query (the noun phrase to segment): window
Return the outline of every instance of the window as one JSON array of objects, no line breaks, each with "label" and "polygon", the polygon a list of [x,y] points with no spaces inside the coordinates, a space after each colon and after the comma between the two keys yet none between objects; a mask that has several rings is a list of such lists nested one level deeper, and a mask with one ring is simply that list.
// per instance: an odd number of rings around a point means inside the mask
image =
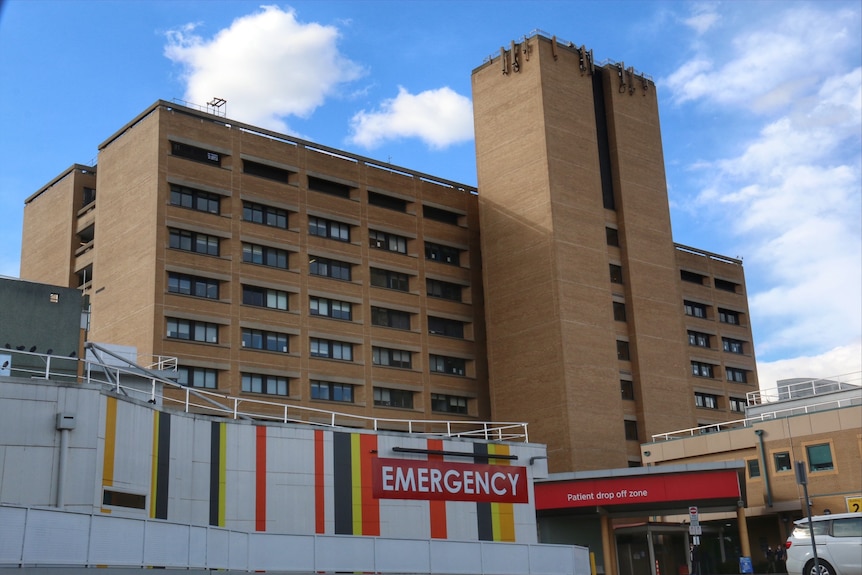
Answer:
[{"label": "window", "polygon": [[261,224],[282,229],[288,229],[288,214],[287,210],[282,209],[251,202],[243,202],[243,220],[249,222]]},{"label": "window", "polygon": [[144,510],[147,509],[146,504],[146,496],[141,494],[127,493],[105,488],[103,492],[102,503],[103,506],[121,507]]},{"label": "window", "polygon": [[464,338],[464,322],[456,320],[449,319],[431,316],[428,316],[428,329],[430,334],[447,336],[462,339]]},{"label": "window", "polygon": [[741,398],[734,397],[730,397],[729,402],[730,410],[736,412],[745,412],[746,407],[747,403],[745,399]]},{"label": "window", "polygon": [[458,302],[462,301],[462,290],[463,286],[454,283],[428,278],[426,278],[426,285],[427,295],[430,297],[440,298]]},{"label": "window", "polygon": [[242,252],[243,262],[267,266],[282,269],[288,269],[289,261],[288,253],[286,250],[255,244],[243,243],[242,248]]},{"label": "window", "polygon": [[371,268],[370,273],[370,283],[373,286],[402,291],[406,292],[409,291],[409,277],[407,274],[376,268]]},{"label": "window", "polygon": [[430,370],[433,373],[440,373],[463,376],[465,374],[466,360],[459,358],[430,354],[429,358]]},{"label": "window", "polygon": [[610,280],[612,283],[621,284],[623,283],[622,268],[621,266],[613,264],[609,265],[610,276]]},{"label": "window", "polygon": [[406,312],[371,306],[371,325],[388,327],[397,329],[410,330],[410,313]]},{"label": "window", "polygon": [[614,228],[606,227],[606,241],[607,245],[612,246],[619,247],[619,235],[618,230]]},{"label": "window", "polygon": [[747,465],[749,479],[757,478],[761,476],[760,463],[758,459],[751,459],[746,461]]},{"label": "window", "polygon": [[460,214],[443,209],[431,206],[423,205],[423,217],[427,219],[454,225],[458,225]]},{"label": "window", "polygon": [[834,467],[830,444],[824,443],[825,444],[810,445],[806,446],[806,451],[808,463],[808,471],[813,472],[833,470]]},{"label": "window", "polygon": [[218,389],[218,372],[214,369],[197,367],[177,366],[177,383],[184,386],[213,389]]},{"label": "window", "polygon": [[350,242],[350,226],[347,224],[326,219],[310,216],[309,219],[309,234],[311,235],[333,239],[339,241],[346,242]]},{"label": "window", "polygon": [[451,265],[460,266],[460,256],[461,250],[451,247],[425,241],[425,257],[427,259]]},{"label": "window", "polygon": [[178,273],[168,272],[168,292],[210,299],[219,299],[219,281],[207,278]]},{"label": "window", "polygon": [[397,198],[376,192],[368,191],[368,204],[384,208],[401,212],[406,212],[408,202],[405,200]]},{"label": "window", "polygon": [[243,304],[280,310],[289,310],[288,301],[288,292],[279,290],[247,285],[242,285],[243,295]]},{"label": "window", "polygon": [[311,398],[317,400],[335,401],[340,402],[353,403],[353,385],[338,383],[313,380],[311,382]]},{"label": "window", "polygon": [[413,409],[413,392],[401,390],[375,387],[373,391],[373,400],[375,406],[383,406]]},{"label": "window", "polygon": [[92,188],[87,188],[83,188],[82,208],[87,206],[92,203],[96,201],[96,190]]},{"label": "window", "polygon": [[310,338],[310,353],[311,357],[334,359],[345,361],[353,361],[353,344],[350,343],[317,338]]},{"label": "window", "polygon": [[725,369],[727,382],[728,381],[740,383],[747,383],[747,371],[742,369],[727,367]]},{"label": "window", "polygon": [[167,337],[173,339],[177,339],[200,342],[213,343],[218,343],[218,325],[214,323],[173,318],[167,318]]},{"label": "window", "polygon": [[862,517],[849,517],[851,518],[837,519],[832,520],[832,536],[841,538],[846,537],[853,537],[857,538],[862,537]]},{"label": "window", "polygon": [[744,354],[744,342],[735,339],[727,338],[722,338],[723,350],[726,352],[738,354]]},{"label": "window", "polygon": [[624,361],[630,361],[630,355],[629,342],[625,341],[617,340],[616,344],[617,346],[617,351],[618,359]]},{"label": "window", "polygon": [[626,308],[624,303],[615,301],[613,303],[613,313],[615,321],[626,322]]},{"label": "window", "polygon": [[293,172],[285,169],[249,160],[243,160],[243,173],[283,183],[288,183]]},{"label": "window", "polygon": [[680,276],[683,281],[704,285],[707,277],[703,275],[698,273],[685,270],[680,270]]},{"label": "window", "polygon": [[289,334],[246,328],[242,328],[242,348],[277,352],[284,353],[289,353]]},{"label": "window", "polygon": [[347,185],[311,176],[308,176],[308,189],[312,191],[320,192],[339,197],[349,199],[351,191],[351,187]]},{"label": "window", "polygon": [[221,166],[221,154],[194,146],[171,141],[171,154],[180,157],[217,166]]},{"label": "window", "polygon": [[309,255],[309,274],[347,281],[351,281],[351,271],[352,267],[349,263],[331,259],[314,256]]},{"label": "window", "polygon": [[639,439],[638,434],[638,428],[637,421],[629,420],[624,420],[624,424],[625,436],[626,440],[636,441]]},{"label": "window", "polygon": [[699,392],[695,392],[695,403],[697,407],[711,409],[718,409],[718,397],[715,395],[704,393]]},{"label": "window", "polygon": [[777,472],[792,471],[792,465],[790,456],[789,452],[778,452],[773,454],[773,456],[775,471]]},{"label": "window", "polygon": [[216,214],[220,214],[220,197],[219,195],[177,185],[171,185],[170,192],[170,203],[173,205],[209,213]]},{"label": "window", "polygon": [[323,316],[336,319],[348,320],[352,320],[352,304],[348,302],[343,301],[311,296],[309,300],[310,306],[310,314],[313,315]]},{"label": "window", "polygon": [[412,353],[408,351],[392,349],[374,346],[372,349],[372,361],[373,365],[403,368],[409,369],[412,368]]},{"label": "window", "polygon": [[734,282],[716,278],[715,277],[714,282],[715,288],[717,289],[734,293],[737,293],[738,284]]},{"label": "window", "polygon": [[691,363],[692,373],[695,376],[700,377],[713,378],[713,365],[704,363],[692,361]]},{"label": "window", "polygon": [[369,245],[374,248],[405,254],[407,253],[407,238],[399,235],[383,232],[373,230],[369,230]]},{"label": "window", "polygon": [[740,325],[740,314],[737,312],[722,308],[718,308],[719,320],[720,322],[735,325]]},{"label": "window", "polygon": [[711,348],[710,339],[710,335],[705,333],[688,330],[689,345],[706,348]]},{"label": "window", "polygon": [[289,396],[289,385],[288,378],[275,376],[252,373],[241,373],[241,388],[243,392],[250,393],[257,393],[270,395]]},{"label": "window", "polygon": [[467,398],[463,397],[433,393],[431,395],[431,409],[435,412],[442,412],[464,414],[468,414],[467,403]]},{"label": "window", "polygon": [[622,399],[627,400],[635,400],[634,393],[633,382],[629,380],[620,380],[620,387]]},{"label": "window", "polygon": [[211,235],[172,228],[169,231],[169,247],[173,249],[178,249],[202,254],[219,256],[219,238]]},{"label": "window", "polygon": [[703,304],[698,303],[686,300],[684,303],[684,309],[685,315],[700,318],[707,318],[707,306]]}]

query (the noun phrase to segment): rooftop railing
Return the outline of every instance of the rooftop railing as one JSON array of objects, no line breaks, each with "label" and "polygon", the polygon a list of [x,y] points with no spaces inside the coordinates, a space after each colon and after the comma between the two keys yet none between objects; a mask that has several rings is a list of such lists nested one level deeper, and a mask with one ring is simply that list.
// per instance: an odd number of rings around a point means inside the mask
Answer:
[{"label": "rooftop railing", "polygon": [[[670,440],[747,427],[761,422],[850,406],[862,406],[862,388],[858,384],[862,375],[862,371],[823,379],[810,380],[781,386],[773,390],[763,390],[749,393],[748,406],[760,406],[758,414],[750,417],[652,435],[652,441]],[[859,394],[845,394],[830,397],[825,394],[856,389]],[[794,400],[819,396],[820,401],[812,400],[801,402]],[[764,410],[764,405],[775,401],[775,409]]]},{"label": "rooftop railing", "polygon": [[168,375],[177,369],[177,358],[158,356],[147,358],[145,367],[119,354],[94,343],[87,343],[87,358],[65,357],[13,349],[0,349],[0,376],[19,377],[63,383],[83,383],[100,385],[118,394],[190,413],[195,413],[227,418],[334,427],[363,428],[384,431],[406,432],[413,434],[517,442],[528,442],[527,422],[491,422],[467,420],[434,420],[372,417],[273,401],[228,395],[209,390],[181,385]]}]

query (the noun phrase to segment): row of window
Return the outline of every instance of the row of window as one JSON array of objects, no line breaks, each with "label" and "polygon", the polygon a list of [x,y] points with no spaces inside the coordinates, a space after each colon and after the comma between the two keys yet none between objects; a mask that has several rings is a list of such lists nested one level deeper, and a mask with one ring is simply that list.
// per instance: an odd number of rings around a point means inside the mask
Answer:
[{"label": "row of window", "polygon": [[[689,345],[699,347],[710,349],[712,348],[712,340],[714,336],[706,333],[689,330],[688,333]],[[744,354],[746,342],[732,338],[725,337],[721,337],[723,351],[736,354]]]},{"label": "row of window", "polygon": [[[216,280],[177,273],[170,275],[168,288],[171,292],[218,300],[219,282]],[[289,256],[287,251],[270,247],[243,243],[243,261],[288,270]],[[311,275],[346,281],[352,281],[352,264],[329,258],[309,256],[309,271]],[[410,292],[410,274],[371,267],[370,272],[370,286],[405,292]],[[463,285],[426,277],[426,294],[430,297],[459,302],[463,302]],[[188,246],[199,245],[190,239]],[[203,234],[192,234],[199,237]]]},{"label": "row of window", "polygon": [[[242,159],[243,173],[287,184],[297,184],[299,174],[290,170],[250,160]],[[172,155],[220,167],[222,163],[223,155],[213,151],[190,145],[171,141],[171,151]],[[348,185],[308,175],[308,190],[328,194],[350,200],[354,188]],[[368,204],[400,212],[407,213],[410,201],[378,192],[367,191]],[[461,215],[446,209],[422,205],[424,218],[454,225],[459,225]],[[196,202],[182,203],[178,199],[177,205],[194,209],[202,209]],[[202,210],[218,214],[218,199],[214,208],[209,206]],[[203,194],[207,193],[178,186],[172,186],[172,193],[174,188],[183,188],[191,194],[197,192]],[[172,204],[174,199],[172,194]]]},{"label": "row of window", "polygon": [[[688,316],[703,319],[712,319],[712,307],[704,304],[692,301],[684,300],[684,313]],[[741,325],[741,313],[721,307],[717,308],[719,322],[734,325]]]},{"label": "row of window", "polygon": [[[692,376],[711,379],[715,379],[718,366],[708,363],[696,361],[691,361]],[[748,375],[749,371],[742,368],[724,367],[727,382],[744,383],[748,383]]]},{"label": "row of window", "polygon": [[[167,338],[208,343],[218,343],[218,324],[206,322],[174,318],[167,318]],[[290,351],[290,334],[249,328],[241,328],[241,347],[248,349],[286,353]],[[310,346],[309,351],[311,357],[350,361],[354,360],[354,344],[348,342],[319,338],[310,338],[309,342]],[[376,365],[412,369],[412,351],[372,346],[372,363]],[[429,372],[464,376],[466,370],[467,359],[429,354]]]},{"label": "row of window", "polygon": [[[826,443],[805,446],[806,459],[808,471],[812,473],[827,471],[833,471],[835,468],[831,444]],[[794,471],[791,455],[789,451],[780,451],[772,453],[773,473],[782,473]],[[761,476],[761,463],[759,459],[751,459],[747,461],[748,474],[750,479],[756,478]]]},{"label": "row of window", "polygon": [[[695,404],[697,408],[714,409],[719,409],[719,401],[722,396],[701,392],[695,392]],[[744,413],[746,405],[746,399],[731,396],[728,399],[728,406],[731,411]]]},{"label": "row of window", "polygon": [[[168,276],[168,292],[214,299],[219,297],[219,281],[185,274],[170,272]],[[287,291],[242,284],[242,304],[278,310],[288,310],[290,295]],[[314,296],[309,296],[309,313],[313,315],[352,321],[352,306],[350,302]],[[371,306],[371,325],[407,330],[411,329],[411,314],[407,312]],[[444,318],[428,316],[429,333],[463,339],[465,322]]]},{"label": "row of window", "polygon": [[[286,377],[254,373],[242,372],[241,377],[241,388],[244,393],[284,396],[290,396],[290,379]],[[350,403],[354,402],[354,385],[327,381],[310,380],[310,399]],[[218,370],[208,368],[180,366],[177,371],[179,384],[187,386],[211,389],[218,389]],[[374,386],[373,391],[373,402],[375,406],[395,407],[409,409],[414,408],[414,391],[386,388]],[[431,401],[431,410],[435,412],[464,414],[468,414],[468,398],[460,396],[432,393],[430,397]]]},{"label": "row of window", "polygon": [[[709,286],[709,276],[704,275],[699,273],[687,270],[680,270],[680,280],[705,286]],[[716,289],[733,293],[741,293],[741,285],[737,283],[719,278],[713,278],[713,285]]]}]

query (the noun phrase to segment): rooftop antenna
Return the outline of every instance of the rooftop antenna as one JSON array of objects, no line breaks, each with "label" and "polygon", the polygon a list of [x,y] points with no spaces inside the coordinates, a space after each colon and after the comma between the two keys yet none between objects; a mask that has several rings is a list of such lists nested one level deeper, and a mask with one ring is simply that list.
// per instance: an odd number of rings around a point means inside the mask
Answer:
[{"label": "rooftop antenna", "polygon": [[226,105],[226,99],[217,97],[213,97],[211,101],[207,102],[207,111],[214,114],[219,116],[226,117],[226,110],[220,109]]}]

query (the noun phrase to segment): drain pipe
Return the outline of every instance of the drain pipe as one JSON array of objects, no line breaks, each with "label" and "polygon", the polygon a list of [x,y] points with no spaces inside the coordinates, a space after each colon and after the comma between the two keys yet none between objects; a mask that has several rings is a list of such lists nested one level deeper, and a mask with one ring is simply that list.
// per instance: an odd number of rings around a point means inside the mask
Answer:
[{"label": "drain pipe", "polygon": [[767,499],[767,507],[771,508],[773,504],[772,496],[766,457],[765,446],[763,437],[764,433],[764,429],[755,429],[754,432],[758,438],[759,442],[760,457],[762,470],[761,473],[764,479]]},{"label": "drain pipe", "polygon": [[61,432],[57,478],[56,507],[62,509],[65,505],[65,489],[67,462],[68,456],[70,431],[76,427],[76,416],[72,413],[57,413],[55,428]]}]

